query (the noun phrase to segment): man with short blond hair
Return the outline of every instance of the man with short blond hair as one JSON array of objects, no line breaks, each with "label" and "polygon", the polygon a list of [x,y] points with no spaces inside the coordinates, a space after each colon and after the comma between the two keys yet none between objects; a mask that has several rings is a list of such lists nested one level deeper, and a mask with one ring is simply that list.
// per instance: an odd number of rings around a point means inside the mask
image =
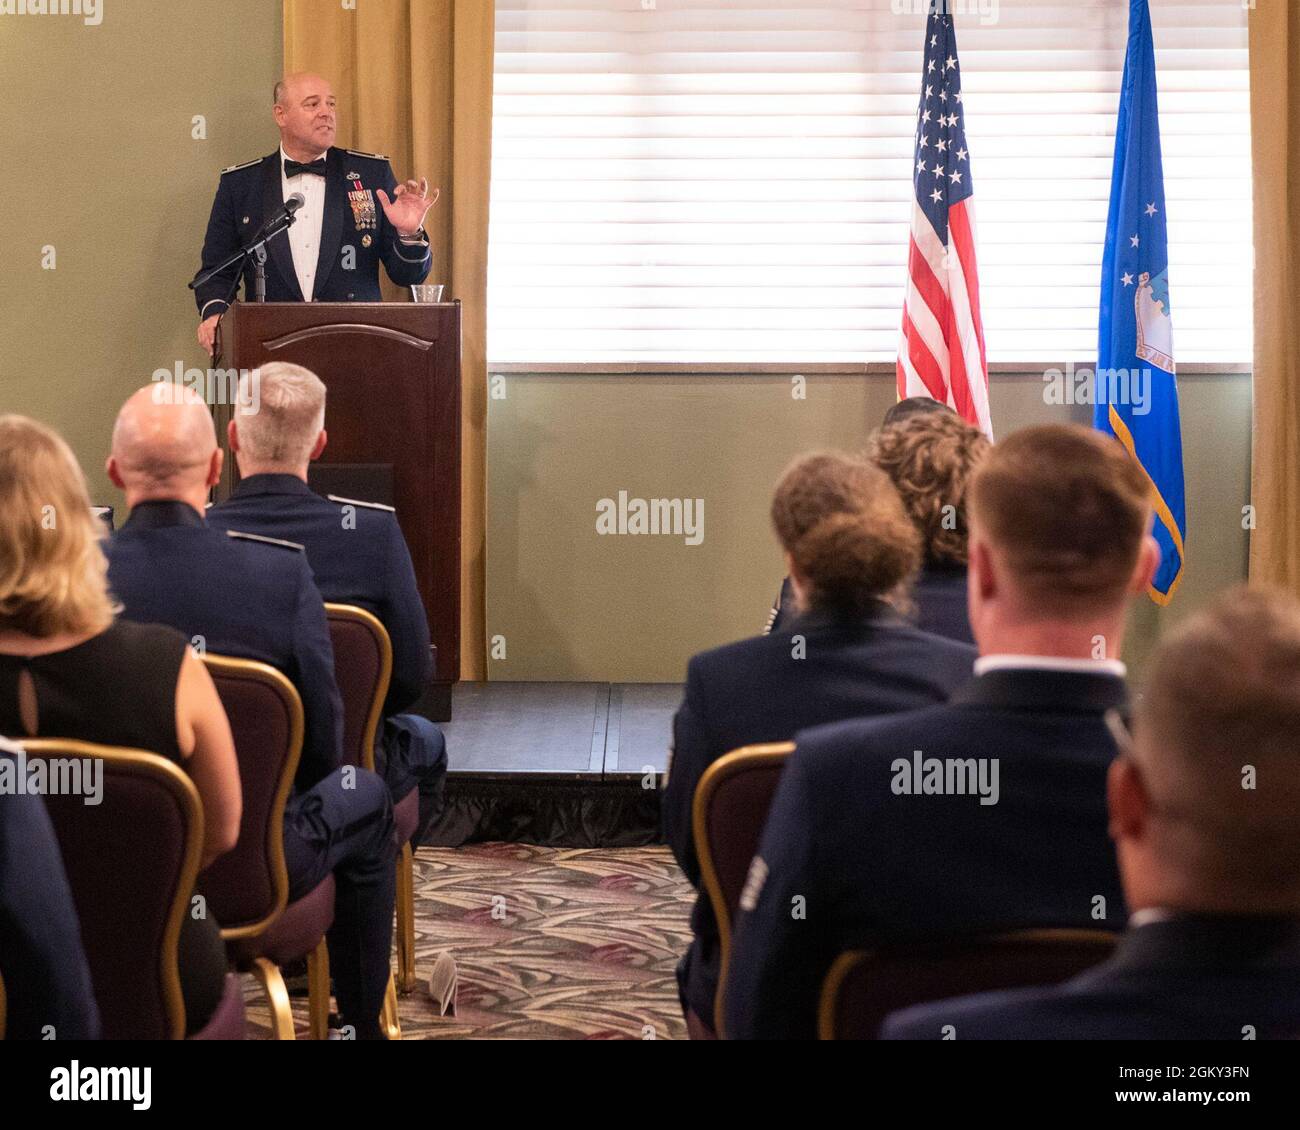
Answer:
[{"label": "man with short blond hair", "polygon": [[230,498],[209,510],[208,521],[214,528],[243,530],[304,545],[316,582],[325,601],[358,605],[377,616],[389,632],[393,653],[392,675],[376,750],[376,765],[397,803],[418,787],[418,819],[410,841],[418,847],[440,811],[447,764],[444,737],[436,723],[409,711],[428,687],[433,668],[427,616],[420,597],[409,551],[392,507],[373,502],[316,495],[308,485],[308,468],[327,446],[325,386],[309,369],[276,361],[241,377],[241,395],[252,381],[258,382],[259,409],[255,414],[237,416],[228,426],[229,442],[242,476]]},{"label": "man with short blond hair", "polygon": [[1126,701],[1125,668],[1119,659],[1129,598],[1148,586],[1158,561],[1148,484],[1118,443],[1088,428],[1049,426],[1024,429],[1005,438],[979,464],[970,487],[968,597],[971,627],[979,648],[974,679],[943,705],[880,719],[854,721],[802,731],[781,779],[741,907],[724,993],[726,1034],[732,1037],[813,1037],[821,982],[840,951],[892,941],[911,942],[1029,927],[1115,927],[1124,920],[1123,901],[1106,831],[1105,780],[1115,749],[1104,715]]},{"label": "man with short blond hair", "polygon": [[1112,960],[1062,986],[990,994],[921,1006],[892,1017],[884,1030],[887,1038],[935,1039],[948,1029],[959,1039],[1300,1039],[1300,666],[1300,604],[1287,593],[1238,587],[1166,637],[1153,661],[1131,741],[1109,771],[1110,826],[1132,918]]}]

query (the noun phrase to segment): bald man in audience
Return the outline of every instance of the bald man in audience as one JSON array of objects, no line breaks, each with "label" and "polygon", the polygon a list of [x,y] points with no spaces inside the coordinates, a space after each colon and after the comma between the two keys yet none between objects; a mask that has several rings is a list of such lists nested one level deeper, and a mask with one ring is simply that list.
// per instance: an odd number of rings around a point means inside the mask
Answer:
[{"label": "bald man in audience", "polygon": [[373,613],[388,631],[393,651],[392,674],[376,750],[376,764],[397,803],[418,787],[419,818],[411,843],[417,847],[440,810],[447,766],[444,736],[436,723],[407,711],[426,690],[433,672],[428,619],[420,597],[410,554],[393,508],[378,502],[316,495],[308,485],[308,468],[326,448],[326,386],[309,370],[297,365],[273,362],[242,376],[239,403],[252,403],[256,391],[257,413],[237,414],[229,425],[229,440],[242,476],[230,498],[209,510],[208,521],[213,528],[239,530],[292,540],[304,546],[317,585],[326,601],[358,605]]},{"label": "bald man in audience", "polygon": [[1300,603],[1286,593],[1236,588],[1169,637],[1156,654],[1144,697],[1138,702],[1132,740],[1119,729],[1123,755],[1112,764],[1109,776],[1110,825],[1132,916],[1113,959],[1062,986],[985,994],[917,1007],[889,1018],[883,1035],[897,1039],[1300,1039],[1300,684]]},{"label": "bald man in audience", "polygon": [[292,900],[304,896],[332,872],[337,882],[334,923],[327,938],[342,1026],[351,1026],[358,1039],[381,1038],[379,1016],[388,980],[395,891],[393,811],[388,789],[377,775],[341,766],[341,705],[333,674],[333,656],[324,607],[301,544],[207,526],[204,515],[208,491],[218,480],[223,462],[210,413],[201,399],[176,385],[160,383],[139,390],[124,405],[115,424],[107,471],[112,482],[125,492],[131,517],[106,545],[110,586],[129,620],[170,624],[211,653],[258,660],[282,670],[294,683],[302,697],[307,731],[294,787],[285,811],[284,844]]}]

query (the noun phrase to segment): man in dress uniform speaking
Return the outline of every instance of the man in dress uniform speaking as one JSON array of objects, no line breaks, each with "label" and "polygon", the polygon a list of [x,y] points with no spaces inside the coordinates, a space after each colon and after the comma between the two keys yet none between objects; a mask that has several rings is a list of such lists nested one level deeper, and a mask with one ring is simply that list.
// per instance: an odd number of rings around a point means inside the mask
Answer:
[{"label": "man in dress uniform speaking", "polygon": [[[296,193],[303,198],[293,225],[267,243],[266,294],[267,301],[379,301],[378,264],[381,258],[391,280],[398,285],[422,284],[431,267],[431,250],[422,222],[439,194],[423,179],[397,184],[387,157],[334,147],[337,103],[329,83],[315,74],[293,74],[275,84],[274,117],[282,138],[277,153],[223,170],[206,232],[201,272],[216,266],[248,245]],[[195,289],[200,320],[197,339],[211,354],[217,323],[229,304],[239,269],[238,263]],[[253,295],[252,264],[245,269],[246,298]]]}]

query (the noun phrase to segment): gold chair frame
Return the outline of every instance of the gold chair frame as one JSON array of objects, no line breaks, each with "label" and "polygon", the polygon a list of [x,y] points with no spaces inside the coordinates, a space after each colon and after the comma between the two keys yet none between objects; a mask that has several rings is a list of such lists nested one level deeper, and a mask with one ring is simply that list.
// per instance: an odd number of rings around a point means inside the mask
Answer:
[{"label": "gold chair frame", "polygon": [[720,938],[721,966],[719,985],[715,1001],[715,1025],[718,1037],[723,1039],[724,991],[730,958],[733,923],[723,895],[708,835],[708,809],[719,787],[733,777],[756,768],[770,767],[774,763],[784,763],[795,749],[794,742],[756,744],[739,748],[720,757],[707,768],[697,785],[692,801],[692,835],[705,889],[713,908]]},{"label": "gold chair frame", "polygon": [[[397,962],[396,978],[390,973],[381,1019],[381,1023],[389,1039],[401,1039],[401,1031],[397,1005],[397,990],[407,994],[415,988],[413,862],[413,852],[408,842],[400,846],[396,867],[396,898],[395,903]],[[328,620],[361,624],[375,638],[380,654],[380,672],[362,734],[362,767],[375,772],[375,745],[392,674],[393,658],[391,639],[382,622],[368,610],[347,603],[327,602],[325,606]]]},{"label": "gold chair frame", "polygon": [[[1042,928],[1006,932],[948,941],[931,947],[936,955],[951,955],[954,960],[967,955],[975,948],[993,948],[1012,945],[1051,948],[1066,945],[1083,945],[1097,948],[1099,963],[1111,954],[1119,936],[1109,931],[1067,928]],[[863,965],[889,959],[889,952],[881,949],[844,951],[833,962],[823,982],[818,1009],[818,1039],[835,1041],[839,1012],[839,995],[846,980]]]},{"label": "gold chair frame", "polygon": [[184,848],[175,891],[167,918],[159,956],[159,975],[170,1038],[182,1041],[185,1036],[186,1017],[179,973],[178,948],[181,926],[188,909],[198,873],[204,833],[204,815],[198,792],[192,781],[177,765],[160,755],[143,750],[58,738],[23,738],[20,744],[29,757],[102,760],[106,765],[155,782],[168,791],[181,810],[186,830]]}]

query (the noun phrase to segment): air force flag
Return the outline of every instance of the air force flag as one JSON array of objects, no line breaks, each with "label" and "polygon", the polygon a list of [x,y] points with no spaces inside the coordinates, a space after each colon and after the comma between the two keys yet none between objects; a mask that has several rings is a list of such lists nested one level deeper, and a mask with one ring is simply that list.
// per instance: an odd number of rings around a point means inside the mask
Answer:
[{"label": "air force flag", "polygon": [[[1129,33],[1118,119],[1110,201],[1102,273],[1094,426],[1115,436],[1143,468],[1154,486],[1156,519],[1153,529],[1163,557],[1148,593],[1157,604],[1168,604],[1183,575],[1186,528],[1181,438],[1172,335],[1165,208],[1154,55],[1148,0],[1130,0]],[[1149,396],[1137,398],[1128,394],[1135,388],[1149,389]]]}]

